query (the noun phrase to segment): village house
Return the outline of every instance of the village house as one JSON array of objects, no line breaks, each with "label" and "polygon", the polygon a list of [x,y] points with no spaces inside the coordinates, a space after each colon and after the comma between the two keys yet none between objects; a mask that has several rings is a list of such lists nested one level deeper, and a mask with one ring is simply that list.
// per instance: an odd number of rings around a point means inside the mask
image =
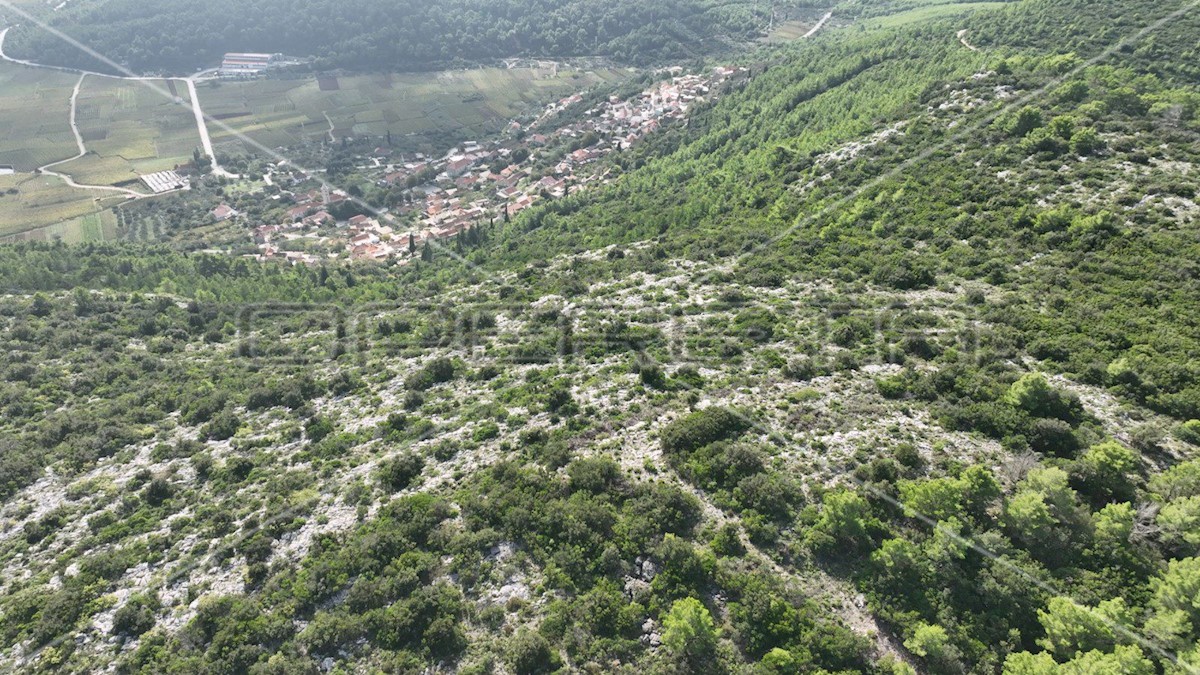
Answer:
[{"label": "village house", "polygon": [[379,240],[378,236],[372,233],[364,232],[355,235],[350,238],[351,244],[355,246],[377,243]]},{"label": "village house", "polygon": [[564,185],[564,181],[547,175],[535,184],[537,188],[550,192],[561,189]]},{"label": "village house", "polygon": [[446,173],[451,176],[456,176],[460,175],[467,170],[473,165],[475,160],[469,156],[458,155],[450,158],[446,166]]},{"label": "village house", "polygon": [[304,218],[302,222],[306,225],[315,226],[320,226],[335,223],[335,218],[327,212],[322,210]]},{"label": "village house", "polygon": [[307,216],[313,209],[313,207],[309,205],[301,205],[289,209],[286,213],[287,218],[292,222],[296,222],[301,220]]},{"label": "village house", "polygon": [[218,222],[223,222],[239,215],[237,211],[227,204],[222,203],[211,212],[212,217]]}]

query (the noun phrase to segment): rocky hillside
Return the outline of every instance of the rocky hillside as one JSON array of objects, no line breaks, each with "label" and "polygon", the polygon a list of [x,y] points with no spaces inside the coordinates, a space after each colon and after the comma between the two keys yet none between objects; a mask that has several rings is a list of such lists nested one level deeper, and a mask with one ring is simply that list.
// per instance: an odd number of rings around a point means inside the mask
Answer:
[{"label": "rocky hillside", "polygon": [[1200,151],[1196,48],[1200,12],[1173,1],[1026,0],[1009,6],[874,30],[848,29],[763,53],[748,83],[681,127],[612,160],[613,186],[557,200],[485,233],[481,246],[405,267],[286,268],[152,247],[29,245],[0,248],[0,327],[5,354],[0,431],[0,642],[6,662],[25,672],[562,672],[1189,673],[1200,667],[1200,538],[1200,241],[1196,197]]}]

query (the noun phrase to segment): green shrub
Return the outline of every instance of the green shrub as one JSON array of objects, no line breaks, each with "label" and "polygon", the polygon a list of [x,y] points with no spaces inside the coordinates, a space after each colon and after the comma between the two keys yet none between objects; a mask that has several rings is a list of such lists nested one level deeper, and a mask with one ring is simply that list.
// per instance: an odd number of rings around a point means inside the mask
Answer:
[{"label": "green shrub", "polygon": [[936,283],[936,273],[932,266],[922,260],[914,259],[909,255],[897,255],[884,260],[877,265],[872,273],[872,280],[877,284],[900,290],[912,290],[931,287]]},{"label": "green shrub", "polygon": [[1034,130],[1042,126],[1043,122],[1043,116],[1041,110],[1029,106],[1025,107],[1015,113],[1006,114],[997,120],[997,125],[1007,134],[1014,137],[1024,137]]},{"label": "green shrub", "polygon": [[420,408],[424,404],[425,400],[424,396],[420,392],[414,391],[410,391],[406,393],[403,402],[403,406],[406,411],[414,411]]},{"label": "green shrub", "polygon": [[1200,420],[1193,419],[1183,423],[1175,430],[1175,435],[1181,440],[1190,444],[1200,446]]},{"label": "green shrub", "polygon": [[475,442],[479,443],[496,438],[500,435],[500,428],[495,422],[489,421],[485,421],[478,426],[472,433],[472,438]]},{"label": "green shrub", "polygon": [[322,416],[313,416],[306,421],[305,426],[305,433],[311,443],[319,443],[335,431],[335,427],[330,420]]},{"label": "green shrub", "polygon": [[155,477],[147,486],[143,491],[143,499],[152,506],[159,506],[172,497],[174,493],[174,487],[163,477]]},{"label": "green shrub", "polygon": [[601,495],[616,489],[622,479],[620,466],[610,457],[588,457],[571,463],[567,470],[567,474],[571,480],[570,485],[572,491],[580,491]]},{"label": "green shrub", "polygon": [[662,390],[668,388],[668,380],[662,368],[656,364],[646,364],[637,366],[636,371],[642,384],[648,388]]},{"label": "green shrub", "polygon": [[191,397],[184,401],[180,408],[182,421],[189,425],[198,425],[206,423],[212,419],[225,408],[228,398],[224,393],[210,393]]},{"label": "green shrub", "polygon": [[738,527],[735,523],[727,522],[718,531],[711,543],[714,552],[721,556],[730,557],[740,557],[745,554],[746,549],[740,537],[740,532]]},{"label": "green shrub", "polygon": [[877,378],[875,381],[876,387],[880,395],[885,398],[894,400],[903,398],[908,394],[911,378],[907,377],[903,372],[896,375]]},{"label": "green shrub", "polygon": [[238,456],[233,456],[226,460],[220,472],[221,478],[225,481],[234,483],[243,481],[248,477],[255,467],[255,463],[249,458]]},{"label": "green shrub", "polygon": [[785,375],[794,380],[803,382],[810,380],[823,374],[823,373],[813,362],[811,358],[804,356],[790,360],[784,370]]},{"label": "green shrub", "polygon": [[1103,149],[1104,145],[1103,141],[1099,136],[1095,129],[1089,127],[1080,130],[1073,135],[1070,142],[1071,153],[1081,156],[1093,155]]},{"label": "green shrub", "polygon": [[387,439],[395,439],[408,427],[408,420],[407,416],[401,413],[392,413],[382,422],[378,426],[378,433],[380,437]]},{"label": "green shrub", "polygon": [[408,453],[385,461],[381,465],[377,474],[381,487],[394,492],[409,488],[424,470],[425,462],[422,457],[414,453]]},{"label": "green shrub", "polygon": [[738,436],[750,428],[752,424],[746,415],[738,411],[721,407],[713,407],[692,413],[668,425],[661,433],[661,444],[663,451],[669,455],[686,454],[717,441]]},{"label": "green shrub", "polygon": [[211,440],[226,440],[232,438],[237,432],[241,425],[241,419],[231,411],[227,409],[221,412],[201,429],[201,435],[205,438]]},{"label": "green shrub", "polygon": [[560,658],[543,636],[531,630],[523,629],[510,640],[507,651],[507,660],[515,675],[537,675],[556,671],[560,666]]},{"label": "green shrub", "polygon": [[317,614],[298,638],[312,654],[323,655],[335,655],[338,649],[350,646],[358,637],[366,632],[361,618],[340,613],[321,612]]},{"label": "green shrub", "polygon": [[775,337],[776,327],[779,320],[775,314],[764,308],[752,308],[739,313],[735,318],[733,324],[734,331],[740,336],[752,342],[761,344],[769,342]]},{"label": "green shrub", "polygon": [[406,387],[412,391],[425,391],[438,384],[448,382],[455,376],[456,370],[454,363],[450,359],[442,357],[434,359],[419,370],[408,377],[406,381]]},{"label": "green shrub", "polygon": [[112,632],[115,635],[134,638],[139,637],[153,628],[156,622],[155,613],[159,606],[158,600],[152,596],[134,595],[121,607],[114,613]]},{"label": "green shrub", "polygon": [[1035,417],[1054,418],[1069,422],[1077,421],[1082,415],[1082,406],[1077,396],[1054,389],[1042,374],[1028,372],[1010,387],[1004,398],[1005,402],[1026,412]]}]

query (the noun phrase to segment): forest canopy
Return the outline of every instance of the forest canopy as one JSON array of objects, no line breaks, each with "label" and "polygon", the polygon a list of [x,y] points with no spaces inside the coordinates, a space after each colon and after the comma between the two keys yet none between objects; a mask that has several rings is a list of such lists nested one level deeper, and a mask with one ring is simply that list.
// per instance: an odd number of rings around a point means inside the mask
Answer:
[{"label": "forest canopy", "polygon": [[[316,67],[374,70],[425,70],[488,59],[521,56],[552,57],[603,56],[634,64],[699,56],[721,42],[754,38],[771,20],[768,6],[748,0],[660,0],[650,3],[633,0],[453,0],[435,3],[422,0],[312,0],[301,5],[283,0],[213,0],[200,3],[171,0],[149,3],[132,0],[112,0],[102,3],[84,3],[56,15],[53,26],[118,63],[140,72],[188,72],[215,64],[225,52],[267,52],[314,58]],[[52,64],[112,70],[48,32],[28,25],[11,33],[6,49],[21,57]],[[802,0],[791,0],[792,5],[807,4]]]}]

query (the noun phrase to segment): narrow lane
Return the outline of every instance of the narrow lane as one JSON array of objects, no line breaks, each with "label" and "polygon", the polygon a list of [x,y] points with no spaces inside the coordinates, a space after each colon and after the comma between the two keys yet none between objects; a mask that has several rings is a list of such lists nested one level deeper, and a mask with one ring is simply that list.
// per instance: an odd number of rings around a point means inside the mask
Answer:
[{"label": "narrow lane", "polygon": [[802,38],[808,38],[817,33],[832,17],[832,12],[827,12],[814,27],[802,36]]},{"label": "narrow lane", "polygon": [[78,183],[69,175],[51,170],[52,168],[84,157],[87,152],[85,144],[77,123],[78,99],[83,83],[90,74],[86,73],[81,75],[75,86],[71,97],[69,123],[77,145],[78,154],[72,157],[54,162],[35,169],[34,173],[37,174],[53,176],[61,179],[69,186],[74,188],[92,191],[112,192],[124,194],[133,199],[143,198],[149,195],[128,189],[112,186],[86,185]]},{"label": "narrow lane", "polygon": [[972,51],[980,51],[977,47],[971,44],[967,41],[966,37],[969,31],[968,29],[961,29],[957,34],[958,39],[963,46]]}]

